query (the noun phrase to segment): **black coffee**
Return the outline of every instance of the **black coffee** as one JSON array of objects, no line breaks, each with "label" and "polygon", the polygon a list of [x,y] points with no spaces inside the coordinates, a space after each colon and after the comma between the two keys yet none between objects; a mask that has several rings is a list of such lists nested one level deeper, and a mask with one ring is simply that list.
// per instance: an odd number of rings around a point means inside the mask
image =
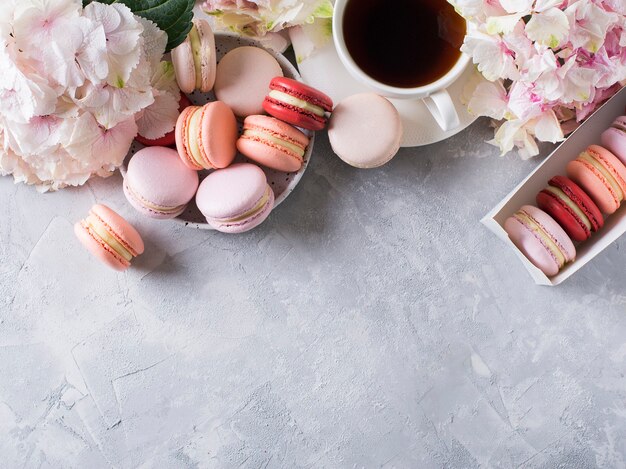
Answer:
[{"label": "black coffee", "polygon": [[350,0],[347,4],[343,21],[344,36],[347,48],[354,61],[369,76],[382,83],[399,88],[410,88],[422,86],[433,82],[445,75],[454,65],[461,55],[460,50],[466,30],[464,21],[446,0]]}]

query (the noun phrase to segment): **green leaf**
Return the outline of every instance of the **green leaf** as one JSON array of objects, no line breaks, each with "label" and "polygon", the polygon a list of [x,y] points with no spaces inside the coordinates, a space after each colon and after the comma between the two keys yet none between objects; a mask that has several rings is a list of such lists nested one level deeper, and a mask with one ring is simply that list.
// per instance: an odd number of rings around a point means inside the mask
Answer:
[{"label": "green leaf", "polygon": [[[161,29],[167,33],[168,41],[166,48],[166,52],[171,50],[184,41],[192,26],[194,0],[97,0],[104,4],[121,3],[129,7],[132,12],[153,22]],[[83,6],[85,6],[95,0],[83,0]]]}]

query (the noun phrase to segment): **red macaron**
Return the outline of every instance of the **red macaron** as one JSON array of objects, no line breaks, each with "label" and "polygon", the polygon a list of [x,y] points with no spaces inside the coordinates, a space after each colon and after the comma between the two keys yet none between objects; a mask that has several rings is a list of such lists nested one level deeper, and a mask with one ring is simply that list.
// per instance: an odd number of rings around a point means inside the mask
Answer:
[{"label": "red macaron", "polygon": [[604,221],[601,211],[588,195],[575,183],[567,177],[557,176],[549,180],[548,187],[537,195],[536,200],[539,207],[553,217],[573,240],[583,241],[591,237],[591,233],[603,227]]},{"label": "red macaron", "polygon": [[326,126],[327,120],[326,113],[332,111],[333,107],[332,99],[323,93],[311,87],[292,79],[281,77],[275,77],[270,84],[270,91],[263,103],[264,110],[272,116],[295,126],[314,131],[321,130]]},{"label": "red macaron", "polygon": [[[135,140],[142,144],[146,146],[156,146],[169,147],[175,145],[175,129],[158,139],[151,140],[141,136],[142,135],[136,135]],[[181,93],[179,103],[179,113],[183,111],[186,108],[192,105],[192,104],[188,97],[183,93]]]}]

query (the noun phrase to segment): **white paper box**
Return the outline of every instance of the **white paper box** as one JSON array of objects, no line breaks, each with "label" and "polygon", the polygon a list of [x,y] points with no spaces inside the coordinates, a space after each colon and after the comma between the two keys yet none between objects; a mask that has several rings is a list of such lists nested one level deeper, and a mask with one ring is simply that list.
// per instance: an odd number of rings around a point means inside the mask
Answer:
[{"label": "white paper box", "polygon": [[575,261],[566,265],[556,276],[549,278],[532,264],[527,259],[510,240],[503,227],[505,220],[526,204],[536,205],[535,199],[537,194],[546,187],[549,179],[557,175],[566,175],[565,169],[568,162],[574,159],[591,144],[599,144],[601,133],[610,126],[615,118],[626,114],[626,86],[602,106],[582,125],[577,129],[523,181],[503,200],[480,221],[513,249],[537,284],[553,286],[560,284],[585,265],[626,231],[626,201],[618,211],[606,218],[604,227],[592,234],[591,238],[577,245],[577,256]]}]

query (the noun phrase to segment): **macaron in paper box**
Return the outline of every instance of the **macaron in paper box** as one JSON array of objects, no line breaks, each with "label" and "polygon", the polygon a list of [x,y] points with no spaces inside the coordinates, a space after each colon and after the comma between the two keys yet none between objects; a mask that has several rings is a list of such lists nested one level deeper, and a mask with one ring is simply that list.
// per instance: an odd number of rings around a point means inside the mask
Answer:
[{"label": "macaron in paper box", "polygon": [[510,246],[526,268],[537,285],[556,286],[570,277],[626,232],[626,204],[622,204],[614,213],[609,214],[605,213],[604,225],[585,240],[576,244],[576,260],[567,264],[556,275],[549,277],[531,263],[513,243],[504,228],[505,222],[524,205],[536,205],[536,196],[548,186],[551,179],[559,175],[567,175],[567,165],[593,145],[602,145],[602,140],[606,140],[606,130],[612,128],[619,117],[626,114],[626,88],[622,88],[579,127],[544,160],[540,165],[485,216],[481,221],[490,230]]}]

